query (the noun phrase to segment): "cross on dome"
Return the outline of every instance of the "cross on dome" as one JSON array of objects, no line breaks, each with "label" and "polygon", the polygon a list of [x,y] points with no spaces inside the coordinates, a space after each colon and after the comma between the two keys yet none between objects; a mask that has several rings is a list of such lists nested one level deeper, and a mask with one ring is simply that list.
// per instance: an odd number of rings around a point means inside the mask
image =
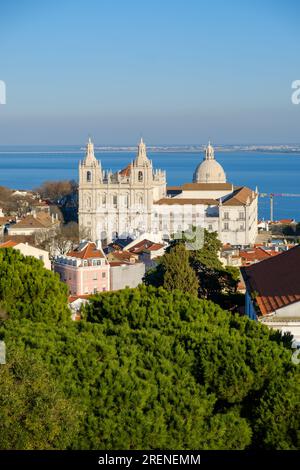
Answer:
[{"label": "cross on dome", "polygon": [[205,155],[205,159],[207,160],[214,159],[214,149],[211,144],[209,139],[208,144],[207,148],[206,146]]}]

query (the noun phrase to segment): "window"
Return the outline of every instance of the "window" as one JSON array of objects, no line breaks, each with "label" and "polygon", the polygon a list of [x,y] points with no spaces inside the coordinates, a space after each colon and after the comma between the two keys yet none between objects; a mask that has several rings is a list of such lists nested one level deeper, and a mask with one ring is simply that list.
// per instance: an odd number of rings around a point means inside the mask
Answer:
[{"label": "window", "polygon": [[244,220],[245,218],[244,212],[239,212],[239,218],[240,220]]},{"label": "window", "polygon": [[106,194],[103,194],[102,197],[102,206],[105,207],[106,207]]},{"label": "window", "polygon": [[98,280],[98,275],[99,274],[95,273],[93,275],[93,280]]},{"label": "window", "polygon": [[87,182],[91,182],[92,180],[92,176],[90,171],[87,171],[86,178]]},{"label": "window", "polygon": [[211,231],[213,230],[213,227],[210,223],[208,226],[208,230]]},{"label": "window", "polygon": [[101,260],[97,260],[97,266],[101,266]]},{"label": "window", "polygon": [[144,172],[140,171],[138,173],[138,181],[141,182],[143,181],[143,173]]},{"label": "window", "polygon": [[115,207],[116,209],[117,205],[117,195],[113,195],[113,207]]},{"label": "window", "polygon": [[97,292],[97,287],[95,287],[93,291],[94,291],[94,294],[98,293]]},{"label": "window", "polygon": [[102,272],[102,278],[105,278],[106,277],[106,273],[104,272]]},{"label": "window", "polygon": [[39,255],[39,260],[43,261],[44,260],[44,256],[43,255]]},{"label": "window", "polygon": [[224,212],[224,219],[229,220],[229,212]]},{"label": "window", "polygon": [[224,224],[224,230],[227,230],[228,232],[229,228],[229,223],[227,222],[225,223]]}]

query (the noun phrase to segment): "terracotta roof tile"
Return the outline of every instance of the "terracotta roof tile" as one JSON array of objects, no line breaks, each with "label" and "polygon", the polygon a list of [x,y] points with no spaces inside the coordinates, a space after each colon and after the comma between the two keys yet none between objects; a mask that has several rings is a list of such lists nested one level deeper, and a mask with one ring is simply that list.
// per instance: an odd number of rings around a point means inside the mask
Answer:
[{"label": "terracotta roof tile", "polygon": [[280,252],[270,251],[272,250],[266,250],[261,247],[254,247],[248,250],[240,250],[240,257],[242,258],[242,262],[245,263],[251,263],[258,262],[276,255],[280,254]]},{"label": "terracotta roof tile", "polygon": [[218,205],[219,203],[217,200],[213,199],[206,198],[201,199],[193,198],[180,198],[172,197],[170,198],[163,198],[155,202],[154,203],[154,204],[159,205],[207,205]]},{"label": "terracotta roof tile", "polygon": [[85,295],[72,295],[68,297],[68,302],[71,303],[76,300],[81,299],[88,299],[94,294],[87,294]]},{"label": "terracotta roof tile", "polygon": [[281,219],[277,222],[280,224],[294,224],[296,223],[294,219]]},{"label": "terracotta roof tile", "polygon": [[25,217],[15,224],[13,225],[13,229],[18,228],[49,228],[54,225],[56,225],[59,223],[56,219],[53,223],[52,218],[48,213],[42,212],[38,212],[38,214],[34,217],[33,215],[29,215]]},{"label": "terracotta roof tile", "polygon": [[145,251],[154,251],[159,250],[165,246],[163,244],[155,243],[147,239],[145,239],[137,243],[129,249],[130,252],[137,253],[141,253]]},{"label": "terracotta roof tile", "polygon": [[242,275],[247,286],[247,290],[251,293],[257,293],[256,300],[260,310],[261,315],[267,315],[282,307],[296,302],[300,302],[300,245],[298,245],[282,253],[278,256],[272,257],[250,266],[241,268]]},{"label": "terracotta roof tile", "polygon": [[3,248],[14,247],[20,243],[18,243],[12,240],[9,240],[0,244],[0,248]]},{"label": "terracotta roof tile", "polygon": [[225,197],[222,202],[223,205],[228,206],[233,205],[231,206],[242,205],[246,205],[247,201],[252,202],[255,198],[257,195],[255,192],[250,189],[246,187],[241,187],[234,190],[233,193]]},{"label": "terracotta roof tile", "polygon": [[129,176],[131,174],[131,170],[132,166],[131,163],[129,164],[123,169],[119,172],[121,174],[119,175],[125,176]]},{"label": "terracotta roof tile", "polygon": [[0,217],[0,225],[4,225],[10,222],[11,219],[8,217]]},{"label": "terracotta roof tile", "polygon": [[96,244],[91,242],[87,242],[82,244],[76,249],[67,253],[67,256],[82,259],[104,258],[105,258],[104,254],[101,250],[97,249]]},{"label": "terracotta roof tile", "polygon": [[182,185],[181,189],[185,191],[194,190],[192,191],[201,190],[205,191],[222,190],[232,190],[233,187],[231,183],[186,183]]},{"label": "terracotta roof tile", "polygon": [[112,261],[122,261],[135,262],[137,258],[134,253],[125,250],[121,251],[119,250],[115,250],[117,251],[113,251],[108,254],[108,259],[110,259]]}]

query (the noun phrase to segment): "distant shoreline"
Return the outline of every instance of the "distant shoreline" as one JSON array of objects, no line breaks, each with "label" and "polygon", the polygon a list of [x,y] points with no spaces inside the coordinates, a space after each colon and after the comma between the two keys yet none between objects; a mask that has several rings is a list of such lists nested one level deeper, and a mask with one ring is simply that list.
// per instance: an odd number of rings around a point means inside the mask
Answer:
[{"label": "distant shoreline", "polygon": [[[37,145],[30,146],[30,145],[19,146],[9,145],[0,145],[0,155],[3,154],[75,154],[82,155],[85,151],[85,147],[74,146],[44,145],[39,146]],[[265,145],[259,146],[242,146],[237,145],[229,146],[223,146],[219,145],[214,147],[216,152],[224,152],[237,153],[235,152],[270,154],[300,154],[300,144],[291,146],[285,145],[269,146]],[[197,146],[192,145],[180,146],[154,146],[148,145],[147,149],[149,153],[193,153],[198,154],[203,152],[205,148],[205,145]],[[115,152],[119,153],[136,152],[137,146],[95,146],[95,151],[106,153]],[[75,147],[71,149],[70,147]]]}]

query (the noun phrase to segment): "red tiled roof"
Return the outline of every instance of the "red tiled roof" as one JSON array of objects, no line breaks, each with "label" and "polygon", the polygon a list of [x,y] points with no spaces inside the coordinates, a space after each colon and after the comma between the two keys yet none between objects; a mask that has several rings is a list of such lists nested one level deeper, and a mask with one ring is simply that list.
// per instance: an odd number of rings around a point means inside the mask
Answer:
[{"label": "red tiled roof", "polygon": [[278,221],[280,225],[281,224],[294,224],[295,222],[295,220],[293,219],[282,219]]},{"label": "red tiled roof", "polygon": [[17,244],[22,243],[28,243],[33,246],[35,245],[35,239],[34,235],[13,235],[9,235],[9,240],[14,241],[12,242],[17,242]]},{"label": "red tiled roof", "polygon": [[102,251],[97,249],[95,243],[90,242],[86,242],[82,247],[81,245],[76,249],[67,253],[67,256],[73,257],[81,259],[103,258],[104,258],[104,255]]},{"label": "red tiled roof", "polygon": [[79,299],[86,299],[90,298],[93,294],[88,294],[84,295],[72,295],[68,297],[68,302],[71,303],[76,300]]},{"label": "red tiled roof", "polygon": [[147,250],[152,251],[156,251],[162,249],[164,245],[158,243],[153,243],[149,248],[148,246]]},{"label": "red tiled roof", "polygon": [[134,264],[136,263],[131,263],[127,261],[110,261],[109,264],[111,267],[122,266],[126,265],[129,266]]},{"label": "red tiled roof", "polygon": [[0,248],[16,247],[14,246],[18,245],[18,243],[12,240],[9,240],[0,244]]},{"label": "red tiled roof", "polygon": [[168,198],[163,198],[155,202],[154,203],[154,204],[161,205],[195,205],[199,204],[204,205],[217,205],[220,203],[216,200],[211,198],[212,199],[206,198],[181,198],[172,197]]},{"label": "red tiled roof", "polygon": [[42,212],[38,212],[38,213],[35,217],[32,215],[28,215],[12,226],[13,230],[15,230],[15,228],[48,228],[59,223],[56,219],[53,223],[52,218],[48,213]]},{"label": "red tiled roof", "polygon": [[132,167],[131,163],[126,166],[128,167],[126,167],[119,172],[121,174],[119,175],[125,176],[129,176],[131,172],[131,165]]},{"label": "red tiled roof", "polygon": [[135,253],[140,253],[144,251],[155,251],[160,249],[163,248],[164,245],[150,241],[150,240],[145,239],[139,242],[135,245],[130,248],[129,251]]},{"label": "red tiled roof", "polygon": [[271,313],[278,309],[296,302],[300,302],[300,244],[281,254],[279,256],[272,257],[247,267],[240,268],[248,290],[251,293],[256,293],[257,295],[255,299],[260,310],[261,315],[266,315]]},{"label": "red tiled roof", "polygon": [[250,189],[246,187],[239,187],[233,191],[233,193],[225,197],[225,198],[222,202],[223,205],[228,206],[233,205],[231,206],[242,205],[246,205],[248,200],[252,202],[256,196],[256,193]]},{"label": "red tiled roof", "polygon": [[265,250],[261,247],[255,247],[253,248],[248,250],[244,250],[244,251],[240,250],[240,256],[242,259],[242,261],[248,263],[252,263],[264,260],[276,255],[280,254],[280,252],[277,252],[269,250],[269,251]]},{"label": "red tiled roof", "polygon": [[11,219],[8,217],[0,217],[0,225],[4,225],[10,221]]},{"label": "red tiled roof", "polygon": [[232,184],[230,183],[186,183],[182,185],[182,190],[186,191],[189,190],[197,191],[198,190],[208,191],[215,190],[232,190]]},{"label": "red tiled roof", "polygon": [[169,186],[165,189],[168,191],[182,191],[182,187],[180,186]]},{"label": "red tiled roof", "polygon": [[117,251],[113,251],[108,254],[108,259],[116,258],[116,261],[126,261],[130,262],[132,259],[136,260],[136,258],[135,254],[129,251],[123,250],[125,251],[115,250]]}]

